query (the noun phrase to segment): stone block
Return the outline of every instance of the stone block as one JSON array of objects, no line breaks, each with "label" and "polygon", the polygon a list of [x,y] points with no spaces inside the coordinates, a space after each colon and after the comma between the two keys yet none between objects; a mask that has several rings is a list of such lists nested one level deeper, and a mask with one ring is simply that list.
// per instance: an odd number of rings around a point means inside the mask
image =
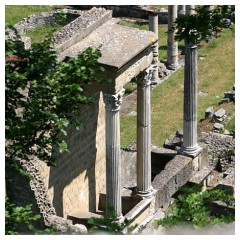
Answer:
[{"label": "stone block", "polygon": [[235,97],[235,91],[233,90],[234,91],[229,91],[224,93],[224,98],[227,98],[231,100],[232,102],[233,100],[234,95]]},{"label": "stone block", "polygon": [[214,129],[219,131],[220,130],[224,130],[224,125],[223,125],[219,123],[215,123],[213,127],[214,127]]},{"label": "stone block", "polygon": [[230,99],[228,98],[223,98],[221,102],[222,103],[229,103],[230,101]]},{"label": "stone block", "polygon": [[220,109],[216,112],[214,113],[214,117],[217,118],[223,118],[225,116],[226,112],[222,107],[221,109]]},{"label": "stone block", "polygon": [[202,149],[201,153],[199,154],[198,159],[199,170],[203,169],[206,165],[207,167],[209,163],[208,160],[208,145],[206,144],[200,143],[199,145]]},{"label": "stone block", "polygon": [[214,112],[213,106],[212,106],[208,108],[207,108],[205,112],[205,119],[212,119]]}]

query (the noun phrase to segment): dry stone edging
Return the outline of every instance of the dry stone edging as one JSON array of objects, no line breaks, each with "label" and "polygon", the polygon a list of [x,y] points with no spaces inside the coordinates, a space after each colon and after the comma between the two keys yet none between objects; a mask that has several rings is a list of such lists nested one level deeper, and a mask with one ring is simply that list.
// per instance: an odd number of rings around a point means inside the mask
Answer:
[{"label": "dry stone edging", "polygon": [[42,215],[46,226],[56,226],[57,230],[61,232],[66,232],[70,229],[75,231],[76,232],[85,234],[86,232],[87,234],[87,228],[83,225],[80,224],[76,226],[72,224],[72,221],[56,215],[56,211],[51,202],[46,188],[43,182],[39,172],[38,160],[34,159],[30,161],[24,160],[20,160],[20,163],[23,168],[32,178],[30,181],[30,185],[31,189],[34,193],[37,204]]}]

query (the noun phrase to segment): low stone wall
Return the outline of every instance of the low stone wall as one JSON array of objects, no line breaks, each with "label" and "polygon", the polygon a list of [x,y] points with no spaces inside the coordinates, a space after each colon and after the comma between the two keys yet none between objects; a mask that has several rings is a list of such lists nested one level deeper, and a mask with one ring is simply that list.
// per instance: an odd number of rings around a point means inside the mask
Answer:
[{"label": "low stone wall", "polygon": [[158,208],[161,208],[166,209],[168,206],[171,200],[172,195],[181,187],[186,184],[193,175],[193,162],[192,158],[180,155],[176,155],[171,161],[167,163],[165,167],[154,179],[152,183],[153,188],[157,190],[155,197],[155,209],[157,212]]},{"label": "low stone wall", "polygon": [[[95,5],[95,7],[103,7],[107,9],[109,9],[113,11],[113,17],[130,17],[137,18],[148,19],[148,13],[146,9],[146,5]],[[162,24],[167,24],[168,22],[168,10],[166,9],[160,9],[158,16],[159,23]],[[90,5],[81,5],[76,7],[83,10],[90,9],[94,6]]]},{"label": "low stone wall", "polygon": [[235,150],[235,138],[233,138],[233,136],[226,135],[217,133],[209,132],[208,133],[202,132],[200,136],[199,137],[199,141],[204,143],[208,145],[209,149],[208,160],[209,158],[209,165],[218,167],[218,170],[223,171],[227,169],[229,167],[234,167],[235,165],[235,156],[234,158]]}]

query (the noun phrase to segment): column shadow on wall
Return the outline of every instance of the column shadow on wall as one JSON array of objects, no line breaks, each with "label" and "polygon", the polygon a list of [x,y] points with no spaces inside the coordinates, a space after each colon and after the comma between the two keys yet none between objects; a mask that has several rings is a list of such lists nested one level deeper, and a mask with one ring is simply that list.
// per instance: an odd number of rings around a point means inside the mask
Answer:
[{"label": "column shadow on wall", "polygon": [[[81,201],[81,195],[85,195],[88,190],[88,200],[85,197],[85,201],[90,201],[89,202],[89,212],[96,212],[96,180],[95,173],[96,155],[97,151],[96,146],[96,138],[99,108],[100,91],[94,94],[95,99],[93,104],[80,106],[79,116],[83,126],[78,132],[71,125],[68,130],[68,135],[65,141],[67,142],[69,149],[69,153],[61,154],[57,154],[57,167],[50,167],[49,182],[49,189],[53,187],[53,205],[58,216],[63,216],[67,213],[63,209],[67,207],[67,203],[70,202],[69,205],[77,203],[74,201]],[[69,211],[83,211],[83,209],[76,209],[68,210]],[[84,202],[80,202],[80,205],[84,205]],[[67,189],[67,194],[63,191]],[[72,184],[74,180],[76,183]],[[70,186],[71,184],[75,187]],[[88,181],[88,184],[85,182]]]}]

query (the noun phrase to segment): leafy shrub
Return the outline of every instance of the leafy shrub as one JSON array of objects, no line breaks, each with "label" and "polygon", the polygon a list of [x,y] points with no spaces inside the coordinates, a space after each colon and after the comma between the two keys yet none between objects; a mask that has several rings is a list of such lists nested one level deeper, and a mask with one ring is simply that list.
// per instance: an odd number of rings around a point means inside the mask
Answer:
[{"label": "leafy shrub", "polygon": [[176,203],[171,206],[167,213],[167,216],[163,219],[156,221],[157,224],[163,226],[167,228],[176,227],[188,224],[192,225],[196,229],[200,229],[209,225],[213,225],[217,223],[224,222],[228,223],[235,220],[235,215],[229,212],[227,215],[223,215],[213,212],[211,205],[214,201],[221,201],[227,205],[231,207],[235,207],[234,200],[232,196],[227,194],[224,190],[216,189],[207,190],[201,193],[202,185],[197,185],[191,188],[185,186],[179,190]]}]

